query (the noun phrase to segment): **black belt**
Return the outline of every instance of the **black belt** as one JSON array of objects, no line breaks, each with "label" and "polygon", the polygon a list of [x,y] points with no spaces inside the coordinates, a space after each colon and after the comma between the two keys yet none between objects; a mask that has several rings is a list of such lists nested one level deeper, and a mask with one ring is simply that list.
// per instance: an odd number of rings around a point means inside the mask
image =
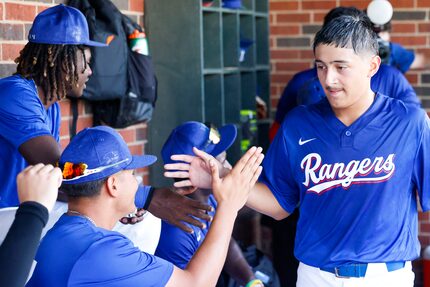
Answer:
[{"label": "black belt", "polygon": [[[321,270],[332,273],[336,275],[336,277],[345,278],[353,277],[357,278],[361,277],[365,277],[368,265],[367,263],[363,263],[359,264],[353,264],[345,265],[337,267],[331,267],[327,268],[323,267],[319,269]],[[394,262],[387,262],[385,263],[387,267],[388,272],[391,272],[405,267],[405,261],[396,261]]]}]

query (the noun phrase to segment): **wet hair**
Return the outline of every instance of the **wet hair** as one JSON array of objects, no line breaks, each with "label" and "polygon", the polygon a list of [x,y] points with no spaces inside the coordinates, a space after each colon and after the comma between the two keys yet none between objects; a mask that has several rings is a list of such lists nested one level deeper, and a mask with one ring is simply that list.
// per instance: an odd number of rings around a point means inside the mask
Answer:
[{"label": "wet hair", "polygon": [[78,51],[81,51],[84,58],[84,70],[87,68],[87,60],[84,51],[89,47],[82,45],[61,45],[43,44],[28,42],[24,48],[20,52],[20,56],[14,60],[18,64],[16,73],[27,79],[33,79],[37,86],[41,87],[45,93],[44,104],[55,99],[60,100],[66,97],[67,93],[78,83],[78,74],[84,71],[78,71],[77,64]]},{"label": "wet hair", "polygon": [[64,192],[68,197],[78,198],[79,197],[94,197],[100,194],[102,186],[104,185],[107,180],[108,177],[102,179],[88,182],[84,183],[74,184],[65,184],[63,183],[60,188],[60,190]]},{"label": "wet hair", "polygon": [[362,15],[350,16],[352,15],[343,15],[331,20],[316,34],[313,45],[314,53],[317,46],[323,44],[343,48],[352,48],[357,55],[363,52],[368,52],[377,56],[379,47],[378,45],[376,33],[372,29],[371,22],[367,20],[368,18],[363,12]]},{"label": "wet hair", "polygon": [[371,25],[371,21],[370,19],[364,11],[360,10],[355,7],[352,6],[348,7],[341,6],[334,8],[329,11],[324,18],[323,27],[327,24],[332,20],[341,16],[345,16],[362,17],[364,21],[365,20],[369,22]]}]

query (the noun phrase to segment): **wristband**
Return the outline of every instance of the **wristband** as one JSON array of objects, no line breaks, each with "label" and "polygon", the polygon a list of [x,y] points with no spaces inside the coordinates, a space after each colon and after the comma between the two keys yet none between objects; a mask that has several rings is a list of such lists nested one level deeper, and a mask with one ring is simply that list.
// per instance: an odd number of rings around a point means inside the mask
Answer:
[{"label": "wristband", "polygon": [[145,203],[143,207],[143,209],[147,210],[148,209],[150,204],[153,197],[153,195],[155,188],[153,187],[152,186],[149,190],[148,195],[146,199]]},{"label": "wristband", "polygon": [[264,286],[263,282],[259,279],[254,279],[250,281],[246,284],[246,286],[245,287],[263,286]]}]

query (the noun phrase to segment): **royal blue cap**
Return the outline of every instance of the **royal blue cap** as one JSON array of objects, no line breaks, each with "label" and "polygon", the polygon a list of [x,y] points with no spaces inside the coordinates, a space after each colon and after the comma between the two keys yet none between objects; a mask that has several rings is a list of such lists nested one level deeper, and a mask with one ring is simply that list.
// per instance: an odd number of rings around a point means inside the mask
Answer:
[{"label": "royal blue cap", "polygon": [[241,9],[242,7],[242,1],[240,0],[223,0],[223,7],[226,8],[237,9]]},{"label": "royal blue cap", "polygon": [[61,5],[54,6],[47,9],[38,14],[34,20],[28,36],[28,41],[33,43],[52,44],[80,45],[95,46],[107,46],[107,44],[89,40],[89,33],[88,24],[86,18],[78,9],[60,4]]},{"label": "royal blue cap", "polygon": [[161,152],[163,160],[165,164],[175,162],[169,158],[175,154],[181,154],[194,155],[193,146],[213,156],[217,156],[229,148],[233,143],[237,135],[237,130],[236,126],[232,124],[227,124],[217,130],[220,136],[220,141],[215,144],[209,138],[211,132],[209,127],[202,123],[193,121],[189,121],[182,124],[175,128],[171,133],[162,148]]},{"label": "royal blue cap", "polygon": [[136,156],[131,154],[127,145],[119,133],[110,127],[104,126],[98,126],[91,128],[87,128],[78,133],[64,150],[60,158],[59,164],[62,169],[66,162],[77,164],[82,163],[87,164],[87,169],[91,170],[100,169],[100,171],[71,179],[63,180],[63,184],[75,184],[93,181],[105,178],[122,170],[131,170],[148,166],[154,163],[158,159],[152,155],[146,155]]}]

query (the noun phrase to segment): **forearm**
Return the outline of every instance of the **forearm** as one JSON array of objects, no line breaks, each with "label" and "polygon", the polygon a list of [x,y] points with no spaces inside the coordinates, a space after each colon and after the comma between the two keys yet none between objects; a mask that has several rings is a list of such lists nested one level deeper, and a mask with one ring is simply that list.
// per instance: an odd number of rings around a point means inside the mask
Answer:
[{"label": "forearm", "polygon": [[284,210],[268,187],[262,183],[256,183],[252,189],[249,195],[246,205],[252,209],[258,212],[262,213],[275,219],[280,220],[287,217],[290,214]]},{"label": "forearm", "polygon": [[226,261],[224,266],[224,270],[237,282],[244,287],[249,281],[256,278],[251,267],[246,260],[239,246],[235,240],[231,238],[227,255]]},{"label": "forearm", "polygon": [[48,218],[48,210],[42,205],[35,202],[26,202],[21,204],[17,212],[16,217],[7,235],[0,248],[0,269],[3,274],[7,274],[7,276],[0,276],[0,286],[24,286],[40,240],[42,230],[46,223]]},{"label": "forearm", "polygon": [[197,251],[188,265],[186,270],[193,279],[193,286],[215,286],[225,261],[233,227],[237,215],[238,214],[227,207],[225,207],[221,203],[218,207],[212,224],[203,243]]}]

